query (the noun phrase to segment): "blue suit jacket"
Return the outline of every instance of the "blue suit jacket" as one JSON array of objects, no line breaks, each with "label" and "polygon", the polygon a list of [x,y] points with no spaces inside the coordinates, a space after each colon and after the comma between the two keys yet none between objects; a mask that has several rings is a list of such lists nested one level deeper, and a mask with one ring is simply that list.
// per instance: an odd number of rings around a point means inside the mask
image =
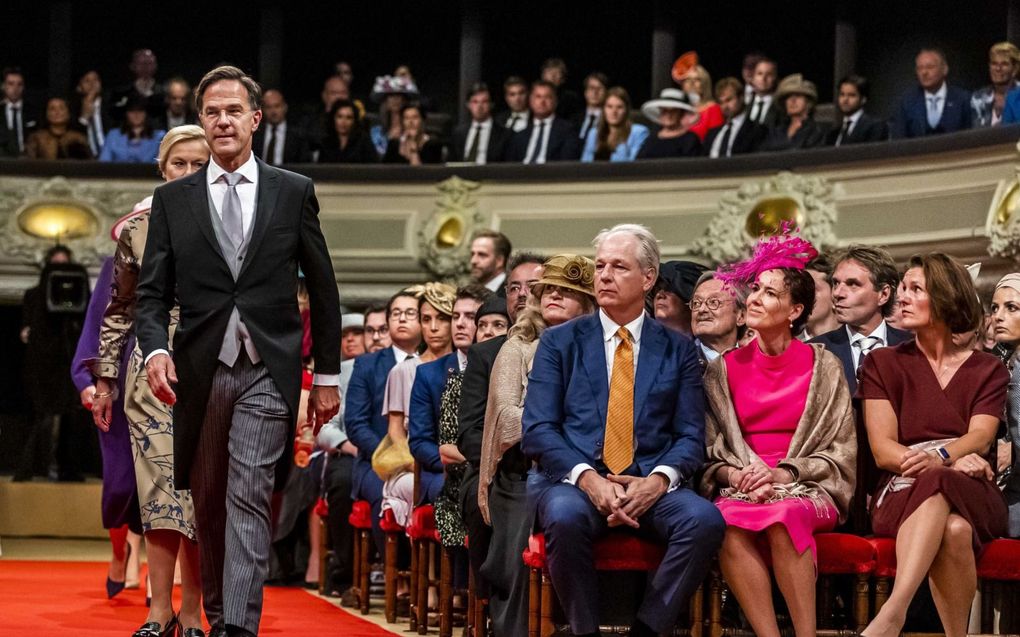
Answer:
[{"label": "blue suit jacket", "polygon": [[[562,481],[576,465],[586,462],[602,474],[608,473],[602,458],[609,390],[602,326],[597,313],[545,330],[534,358],[522,420],[523,432],[522,451],[538,463],[538,477],[548,481],[545,486]],[[634,391],[635,464],[629,471],[647,477],[657,465],[674,467],[685,482],[702,466],[705,454],[702,374],[693,340],[665,328],[647,315],[643,323]]]},{"label": "blue suit jacket", "polygon": [[1007,93],[1001,124],[1005,124],[1020,123],[1020,88],[1016,88],[1011,90]]},{"label": "blue suit jacket", "polygon": [[409,406],[408,434],[410,451],[418,463],[421,470],[420,479],[419,500],[418,504],[434,501],[442,485],[444,470],[439,453],[439,424],[441,397],[449,377],[460,369],[456,351],[435,361],[421,365],[417,369],[411,392]]},{"label": "blue suit jacket", "polygon": [[352,480],[353,494],[359,494],[361,483],[365,475],[371,471],[371,456],[387,432],[388,425],[387,418],[382,413],[382,408],[388,374],[396,363],[392,347],[388,348],[359,357],[355,360],[345,399],[344,420],[348,437],[358,449],[358,455],[355,461]]},{"label": "blue suit jacket", "polygon": [[924,90],[918,86],[913,88],[902,97],[896,115],[893,119],[891,133],[893,138],[906,138],[921,137],[933,134],[954,132],[972,127],[972,111],[970,107],[970,93],[963,89],[947,84],[947,94],[939,125],[933,129],[929,127],[927,120],[927,106]]},{"label": "blue suit jacket", "polygon": [[[857,385],[856,369],[854,365],[849,336],[845,326],[842,325],[836,329],[813,338],[808,342],[821,344],[828,350],[836,355],[842,362],[846,379],[848,383],[851,397],[856,393]],[[888,342],[885,346],[894,346],[906,341],[913,339],[914,335],[910,332],[887,325],[887,334]]]}]

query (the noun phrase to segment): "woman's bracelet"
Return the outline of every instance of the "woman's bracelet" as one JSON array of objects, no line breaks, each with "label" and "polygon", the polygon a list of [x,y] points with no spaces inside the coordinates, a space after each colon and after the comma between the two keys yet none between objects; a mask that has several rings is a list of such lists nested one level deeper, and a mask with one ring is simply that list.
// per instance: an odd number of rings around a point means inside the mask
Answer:
[{"label": "woman's bracelet", "polygon": [[96,392],[93,396],[93,398],[107,398],[111,397],[115,394],[115,390],[112,390],[108,392]]}]

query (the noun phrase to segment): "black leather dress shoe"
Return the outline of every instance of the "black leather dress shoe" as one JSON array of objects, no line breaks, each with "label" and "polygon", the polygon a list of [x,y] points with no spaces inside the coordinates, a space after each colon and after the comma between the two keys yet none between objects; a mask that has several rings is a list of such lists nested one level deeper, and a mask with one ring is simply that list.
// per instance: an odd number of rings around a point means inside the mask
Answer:
[{"label": "black leather dress shoe", "polygon": [[134,633],[132,637],[175,637],[178,626],[177,616],[172,616],[170,620],[162,626],[157,622],[148,622],[144,624]]},{"label": "black leather dress shoe", "polygon": [[208,635],[208,637],[227,637],[227,633],[225,628],[221,626],[212,626]]},{"label": "black leather dress shoe", "polygon": [[[199,628],[189,628],[181,630],[183,631],[180,633],[180,637],[206,637],[205,632]],[[225,635],[225,632],[220,634]]]}]

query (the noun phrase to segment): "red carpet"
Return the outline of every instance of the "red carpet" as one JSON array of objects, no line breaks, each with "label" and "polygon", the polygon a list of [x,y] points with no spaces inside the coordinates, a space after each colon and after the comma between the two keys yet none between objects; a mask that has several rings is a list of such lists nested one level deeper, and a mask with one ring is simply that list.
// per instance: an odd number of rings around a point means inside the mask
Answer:
[{"label": "red carpet", "polygon": [[[129,637],[146,618],[144,590],[125,590],[112,600],[106,599],[104,584],[107,568],[105,563],[0,560],[0,637],[24,636]],[[390,633],[300,589],[270,587],[265,589],[264,609],[260,634],[275,636],[342,635],[346,637],[393,637]],[[179,593],[174,607],[179,605]]]}]

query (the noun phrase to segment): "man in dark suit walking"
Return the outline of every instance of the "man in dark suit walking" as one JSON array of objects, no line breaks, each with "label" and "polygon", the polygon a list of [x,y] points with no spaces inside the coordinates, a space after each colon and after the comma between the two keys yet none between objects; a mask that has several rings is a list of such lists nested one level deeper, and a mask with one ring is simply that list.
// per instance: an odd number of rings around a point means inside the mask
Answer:
[{"label": "man in dark suit walking", "polygon": [[[174,460],[176,487],[193,489],[201,552],[204,607],[214,635],[257,635],[270,550],[270,502],[274,485],[282,487],[289,469],[300,389],[302,324],[297,304],[297,269],[301,267],[309,290],[316,370],[307,413],[315,431],[338,412],[340,318],[339,299],[332,264],[318,221],[318,205],[310,179],[265,165],[252,155],[251,139],[261,120],[261,87],[238,68],[223,65],[207,73],[195,91],[198,109],[211,151],[211,160],[201,172],[156,188],[138,291],[137,330],[150,385],[157,398],[175,407]],[[179,299],[180,317],[170,358],[168,338],[169,312]]]},{"label": "man in dark suit walking", "polygon": [[727,77],[717,82],[715,88],[716,97],[725,118],[724,124],[709,131],[702,146],[702,154],[711,157],[726,157],[754,152],[764,142],[768,129],[749,118],[745,107],[743,86],[737,78]]},{"label": "man in dark suit walking", "polygon": [[888,127],[885,121],[869,115],[863,110],[869,98],[869,84],[866,78],[852,73],[840,80],[837,104],[843,120],[839,128],[830,131],[827,141],[828,145],[839,146],[887,140],[889,135]]},{"label": "man in dark suit walking", "polygon": [[693,341],[662,326],[644,312],[644,298],[656,281],[660,256],[656,239],[645,227],[623,223],[597,236],[595,287],[600,310],[544,332],[534,358],[522,419],[522,451],[538,465],[528,479],[528,496],[537,506],[537,525],[545,534],[549,573],[574,635],[598,635],[598,584],[592,544],[612,527],[627,528],[663,543],[666,549],[661,565],[651,577],[630,633],[635,637],[649,637],[671,631],[692,594],[702,582],[726,528],[717,508],[686,485],[705,460],[704,407],[700,366]]},{"label": "man in dark suit walking", "polygon": [[477,83],[471,88],[466,105],[471,117],[471,122],[459,126],[454,130],[450,148],[449,161],[471,163],[480,165],[502,161],[506,146],[513,132],[504,126],[497,124],[492,116],[492,101],[490,91],[485,83]]},{"label": "man in dark suit walking", "polygon": [[944,53],[937,49],[921,49],[916,58],[916,74],[919,83],[902,97],[892,124],[892,137],[897,138],[910,138],[958,131],[971,128],[970,93],[962,88],[949,85],[946,80],[949,70]]},{"label": "man in dark suit walking", "polygon": [[567,120],[556,115],[557,95],[555,85],[540,79],[532,85],[529,101],[531,113],[531,119],[527,127],[514,135],[507,148],[506,161],[530,164],[540,164],[555,161],[575,161],[580,158],[582,147],[575,127]]}]

